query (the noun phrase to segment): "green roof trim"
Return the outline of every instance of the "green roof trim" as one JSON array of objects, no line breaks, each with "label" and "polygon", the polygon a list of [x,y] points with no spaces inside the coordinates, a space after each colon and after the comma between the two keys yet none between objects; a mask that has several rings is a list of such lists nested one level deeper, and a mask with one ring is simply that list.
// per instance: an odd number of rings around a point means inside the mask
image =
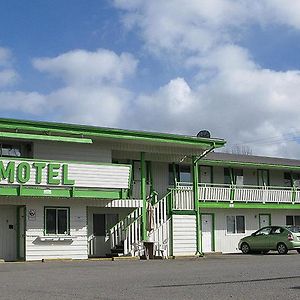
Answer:
[{"label": "green roof trim", "polygon": [[204,159],[201,161],[201,165],[215,166],[230,167],[244,167],[253,168],[272,169],[279,169],[292,170],[296,170],[300,171],[300,166],[283,165],[279,164],[258,163],[248,162],[228,161],[222,160],[216,160]]},{"label": "green roof trim", "polygon": [[116,139],[131,140],[148,142],[171,143],[182,145],[188,145],[203,148],[208,148],[214,145],[216,149],[225,145],[226,141],[222,139],[202,138],[176,134],[161,133],[141,131],[127,130],[92,126],[61,123],[48,122],[21,120],[0,118],[0,129],[2,130],[34,132],[39,132],[47,135],[51,134],[53,136],[56,134],[69,136],[72,135],[88,138],[94,137],[98,137]]}]

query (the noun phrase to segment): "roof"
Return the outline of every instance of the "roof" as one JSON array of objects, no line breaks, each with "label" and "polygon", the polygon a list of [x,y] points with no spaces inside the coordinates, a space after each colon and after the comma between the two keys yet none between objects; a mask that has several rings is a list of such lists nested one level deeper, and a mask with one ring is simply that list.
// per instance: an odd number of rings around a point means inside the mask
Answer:
[{"label": "roof", "polygon": [[216,165],[232,167],[238,166],[247,167],[252,168],[250,167],[260,168],[277,169],[296,170],[300,170],[300,160],[283,158],[271,157],[260,156],[248,155],[232,154],[226,153],[214,152],[208,154],[202,161],[206,165]]},{"label": "roof", "polygon": [[31,134],[36,135],[37,132],[40,137],[52,136],[61,138],[65,137],[82,139],[87,138],[106,138],[118,140],[131,140],[152,143],[182,145],[206,149],[213,146],[216,148],[222,147],[226,142],[225,140],[217,138],[200,138],[192,136],[164,133],[141,131],[101,127],[84,125],[61,123],[34,121],[26,120],[8,119],[0,118],[0,133],[13,132],[20,134]]}]

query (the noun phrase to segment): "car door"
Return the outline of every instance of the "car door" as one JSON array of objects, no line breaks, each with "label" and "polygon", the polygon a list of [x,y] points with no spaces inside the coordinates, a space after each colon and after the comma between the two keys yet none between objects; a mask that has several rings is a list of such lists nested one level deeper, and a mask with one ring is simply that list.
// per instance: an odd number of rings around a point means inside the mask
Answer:
[{"label": "car door", "polygon": [[270,249],[275,250],[277,249],[277,246],[279,242],[283,242],[284,240],[284,233],[285,229],[281,227],[273,227],[270,233],[269,238]]},{"label": "car door", "polygon": [[252,235],[251,244],[249,245],[251,249],[256,250],[260,250],[269,249],[269,237],[272,228],[270,227],[265,227],[256,232]]}]

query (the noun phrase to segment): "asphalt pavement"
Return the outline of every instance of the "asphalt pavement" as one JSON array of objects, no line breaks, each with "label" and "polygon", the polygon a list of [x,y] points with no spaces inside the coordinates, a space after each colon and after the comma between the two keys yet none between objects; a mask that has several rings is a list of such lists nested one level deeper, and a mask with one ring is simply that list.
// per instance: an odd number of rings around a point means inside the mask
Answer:
[{"label": "asphalt pavement", "polygon": [[224,255],[193,259],[158,260],[118,261],[60,261],[50,262],[0,263],[0,299],[151,299],[300,299],[300,255],[295,253],[282,256],[275,253],[266,255]]}]

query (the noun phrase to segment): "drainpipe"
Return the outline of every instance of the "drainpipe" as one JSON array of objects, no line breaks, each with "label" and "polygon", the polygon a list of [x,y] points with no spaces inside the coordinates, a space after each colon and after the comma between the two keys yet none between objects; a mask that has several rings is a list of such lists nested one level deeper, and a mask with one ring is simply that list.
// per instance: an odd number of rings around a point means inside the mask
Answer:
[{"label": "drainpipe", "polygon": [[209,153],[215,149],[215,144],[214,142],[210,149],[205,150],[199,157],[193,156],[192,159],[193,183],[193,191],[194,209],[196,217],[196,255],[200,255],[201,256],[203,255],[202,250],[202,232],[200,220],[199,196],[199,173],[198,162]]}]

